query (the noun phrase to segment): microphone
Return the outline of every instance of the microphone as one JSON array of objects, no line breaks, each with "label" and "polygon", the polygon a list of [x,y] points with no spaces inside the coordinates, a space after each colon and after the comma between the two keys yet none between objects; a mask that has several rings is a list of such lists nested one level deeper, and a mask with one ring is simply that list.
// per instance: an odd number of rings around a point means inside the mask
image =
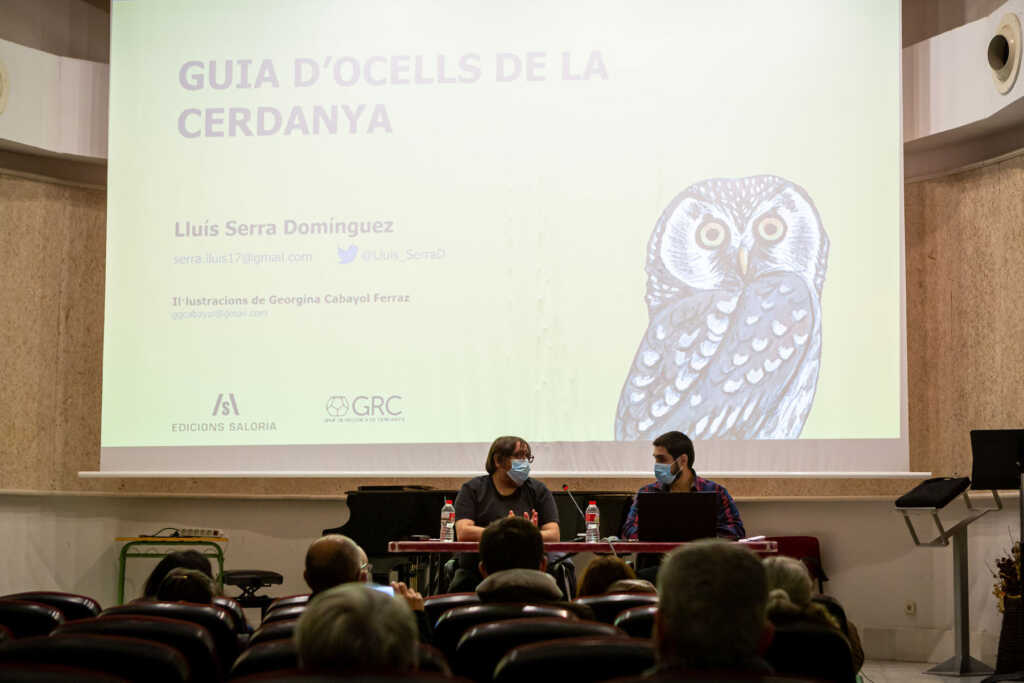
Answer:
[{"label": "microphone", "polygon": [[584,513],[576,501],[569,489],[569,487],[567,484],[563,484],[562,489],[568,496],[575,506],[584,522],[586,524],[586,517]]}]

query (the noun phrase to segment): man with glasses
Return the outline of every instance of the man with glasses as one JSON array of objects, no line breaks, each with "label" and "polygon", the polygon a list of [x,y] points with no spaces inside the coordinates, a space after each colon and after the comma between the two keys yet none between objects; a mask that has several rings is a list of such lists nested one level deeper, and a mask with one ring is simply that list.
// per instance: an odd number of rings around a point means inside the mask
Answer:
[{"label": "man with glasses", "polygon": [[[496,520],[509,516],[522,517],[537,526],[544,542],[557,542],[560,538],[558,511],[552,494],[542,482],[529,478],[530,466],[534,460],[529,445],[524,439],[513,436],[502,436],[492,443],[485,464],[486,475],[477,476],[463,484],[455,501],[455,528],[457,541],[479,541],[487,525]],[[472,591],[482,579],[478,571],[479,556],[474,554],[459,554],[458,568],[449,587],[451,592]]]}]

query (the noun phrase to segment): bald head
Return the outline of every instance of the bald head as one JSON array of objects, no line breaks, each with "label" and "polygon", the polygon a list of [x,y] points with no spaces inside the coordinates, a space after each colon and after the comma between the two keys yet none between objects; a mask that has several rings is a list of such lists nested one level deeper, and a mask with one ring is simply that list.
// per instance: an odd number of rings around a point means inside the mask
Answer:
[{"label": "bald head", "polygon": [[304,577],[313,594],[341,584],[363,580],[366,574],[363,568],[367,561],[365,553],[354,541],[343,535],[333,534],[321,537],[311,544],[306,555]]}]

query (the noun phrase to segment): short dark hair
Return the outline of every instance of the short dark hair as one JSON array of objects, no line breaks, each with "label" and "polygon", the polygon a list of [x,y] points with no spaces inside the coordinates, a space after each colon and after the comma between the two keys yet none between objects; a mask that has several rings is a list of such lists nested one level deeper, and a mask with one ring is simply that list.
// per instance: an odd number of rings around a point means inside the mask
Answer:
[{"label": "short dark hair", "polygon": [[515,454],[516,450],[521,442],[525,450],[525,455],[530,456],[531,452],[529,444],[522,438],[515,436],[501,436],[494,440],[490,447],[485,465],[485,468],[488,474],[494,474],[497,469],[497,460],[507,458]]},{"label": "short dark hair", "polygon": [[599,595],[606,593],[611,585],[617,581],[625,579],[637,579],[636,573],[621,558],[612,556],[599,556],[590,562],[580,578],[577,593],[581,597]]},{"label": "short dark hair", "polygon": [[658,436],[653,442],[653,446],[664,448],[675,460],[684,454],[688,456],[688,467],[692,471],[695,458],[693,443],[687,435],[678,431],[671,431]]},{"label": "short dark hair", "polygon": [[169,572],[176,568],[192,569],[197,570],[212,578],[212,568],[208,559],[196,550],[174,551],[165,556],[152,571],[145,584],[143,594],[145,598],[154,599],[162,582]]},{"label": "short dark hair", "polygon": [[510,516],[494,521],[484,530],[479,543],[480,560],[488,574],[509,569],[539,569],[544,559],[544,546],[541,534],[535,525],[523,518]]},{"label": "short dark hair", "polygon": [[334,586],[356,581],[359,577],[362,567],[359,546],[347,536],[331,534],[320,538],[310,545],[305,558],[305,578],[314,595]]}]

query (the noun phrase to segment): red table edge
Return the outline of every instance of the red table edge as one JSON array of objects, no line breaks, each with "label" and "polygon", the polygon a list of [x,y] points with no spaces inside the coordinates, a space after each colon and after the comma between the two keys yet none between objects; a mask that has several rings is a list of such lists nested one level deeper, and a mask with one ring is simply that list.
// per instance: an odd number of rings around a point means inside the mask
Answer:
[{"label": "red table edge", "polygon": [[[687,542],[641,542],[620,541],[612,543],[602,542],[594,543],[568,542],[544,543],[544,549],[548,552],[563,552],[572,553],[587,552],[624,554],[639,553],[666,553]],[[388,546],[388,553],[436,553],[477,552],[478,542],[444,542],[437,540],[425,541],[389,541]],[[761,555],[777,553],[777,541],[752,541],[740,544]]]}]

